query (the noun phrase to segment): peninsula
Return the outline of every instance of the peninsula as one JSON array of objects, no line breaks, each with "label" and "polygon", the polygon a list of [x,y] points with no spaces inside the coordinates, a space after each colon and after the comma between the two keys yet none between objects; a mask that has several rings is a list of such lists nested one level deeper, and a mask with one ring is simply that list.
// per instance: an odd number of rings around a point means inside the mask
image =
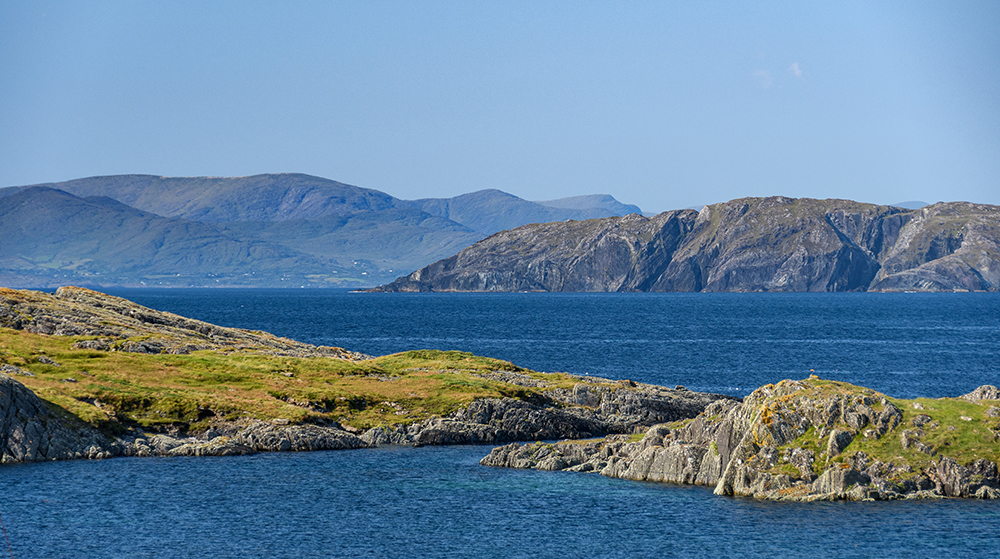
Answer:
[{"label": "peninsula", "polygon": [[658,423],[697,416],[711,402],[732,398],[642,384],[559,373],[537,373],[503,361],[452,351],[413,351],[374,358],[338,348],[314,346],[260,332],[226,328],[147,308],[126,300],[82,288],[62,287],[53,294],[0,288],[0,462],[158,455],[228,455],[261,451],[357,448],[385,444],[461,444],[591,437],[614,433],[633,433]]}]

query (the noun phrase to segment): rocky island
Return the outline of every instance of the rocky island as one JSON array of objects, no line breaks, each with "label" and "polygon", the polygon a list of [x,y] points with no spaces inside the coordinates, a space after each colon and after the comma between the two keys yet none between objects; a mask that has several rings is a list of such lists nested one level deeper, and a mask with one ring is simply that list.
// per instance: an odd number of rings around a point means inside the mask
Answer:
[{"label": "rocky island", "polygon": [[523,445],[513,444],[496,448],[480,464],[491,466],[599,473],[606,476],[634,480],[710,486],[717,495],[744,496],[773,500],[885,500],[953,497],[1000,498],[1000,478],[997,467],[1000,451],[1000,390],[989,385],[957,398],[898,400],[863,387],[813,377],[799,381],[788,380],[759,388],[741,402],[715,401],[695,418],[652,427],[640,436],[613,435],[600,440]]},{"label": "rocky island", "polygon": [[224,455],[268,451],[343,449],[389,444],[440,445],[591,437],[614,433],[632,433],[658,423],[697,416],[710,403],[731,398],[630,382],[526,370],[510,363],[462,352],[416,351],[374,358],[338,348],[313,346],[264,333],[222,327],[143,307],[129,301],[82,288],[62,287],[53,294],[0,288],[0,463],[122,456]]}]

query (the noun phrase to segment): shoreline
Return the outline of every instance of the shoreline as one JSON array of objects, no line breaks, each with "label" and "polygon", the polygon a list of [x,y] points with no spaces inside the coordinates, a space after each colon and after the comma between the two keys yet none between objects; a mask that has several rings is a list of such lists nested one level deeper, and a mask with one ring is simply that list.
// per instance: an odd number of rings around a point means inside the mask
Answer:
[{"label": "shoreline", "polygon": [[225,328],[148,308],[87,289],[64,287],[51,294],[0,288],[0,463],[125,456],[225,456],[261,452],[367,448],[383,445],[425,445],[531,443],[496,447],[482,463],[495,466],[599,472],[612,477],[713,486],[718,494],[783,500],[850,499],[897,499],[913,495],[1000,498],[1000,390],[986,385],[960,398],[900,400],[862,387],[814,378],[762,386],[745,399],[567,373],[537,373],[503,361],[452,351],[418,350],[375,358],[339,348],[319,347],[257,331]]}]

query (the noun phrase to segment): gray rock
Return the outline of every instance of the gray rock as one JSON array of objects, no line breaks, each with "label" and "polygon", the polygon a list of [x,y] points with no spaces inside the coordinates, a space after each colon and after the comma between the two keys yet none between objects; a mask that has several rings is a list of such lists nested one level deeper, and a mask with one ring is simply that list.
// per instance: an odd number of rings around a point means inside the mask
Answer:
[{"label": "gray rock", "polygon": [[[608,388],[606,379],[593,379],[576,385],[572,390],[560,389],[547,391],[548,401],[533,403],[510,398],[477,400],[449,417],[428,419],[414,424],[374,428],[360,436],[366,444],[437,445],[498,443],[502,442],[592,438],[612,434],[632,433],[659,423],[693,417],[714,403],[719,411],[739,403],[731,397],[687,391],[679,392],[655,386],[636,383],[622,383]],[[657,442],[648,444],[662,444],[662,436]],[[590,384],[602,380],[602,385]]]},{"label": "gray rock", "polygon": [[0,364],[0,373],[11,375],[17,375],[31,377],[36,376],[30,372],[15,366],[7,364]]},{"label": "gray rock", "polygon": [[979,387],[972,392],[961,396],[961,398],[974,402],[979,402],[983,400],[1000,400],[1000,389],[992,385],[984,385]]},{"label": "gray rock", "polygon": [[838,465],[828,469],[813,482],[812,487],[813,493],[820,494],[825,494],[842,495],[853,486],[859,484],[868,484],[871,480],[868,475],[852,468],[845,468]]},{"label": "gray rock", "polygon": [[[806,385],[799,381],[785,381],[759,388],[741,404],[721,401],[710,404],[699,416],[683,427],[659,425],[649,429],[641,441],[633,442],[610,436],[598,444],[585,445],[584,456],[574,456],[563,469],[637,480],[710,485],[718,495],[744,495],[777,500],[882,500],[936,498],[946,495],[966,497],[994,498],[1000,490],[1000,475],[996,464],[984,458],[964,467],[948,457],[941,457],[930,471],[917,471],[901,456],[899,465],[874,459],[864,452],[844,454],[852,434],[835,426],[844,425],[850,413],[864,419],[872,438],[881,430],[894,433],[901,425],[901,412],[888,399],[870,397],[866,392],[825,395],[821,392],[792,397]],[[813,451],[787,445],[810,429],[825,435],[830,453],[842,456],[820,475],[815,474],[816,457]],[[521,467],[538,467],[517,445],[511,445],[482,463],[496,466],[515,462]],[[920,441],[922,429],[900,429],[899,437],[904,447],[935,455],[935,451]],[[547,468],[564,467],[564,462],[551,457],[553,453],[566,458],[568,445],[557,444],[544,450]],[[775,466],[786,462],[799,471],[797,477],[775,472]],[[924,425],[933,429],[937,422],[929,421]]]},{"label": "gray rock", "polygon": [[121,449],[97,430],[81,422],[67,423],[52,413],[44,403],[30,390],[8,375],[0,373],[0,463],[45,461],[87,457],[102,458],[114,456],[120,453]]},{"label": "gray rock", "polygon": [[808,450],[799,448],[795,448],[791,453],[789,462],[800,472],[801,477],[807,481],[811,482],[815,480],[817,476],[814,472],[813,465],[815,462],[815,454],[812,450]]},{"label": "gray rock", "polygon": [[831,457],[839,455],[853,440],[853,434],[847,431],[845,431],[834,429],[830,434],[826,451],[827,455]]}]

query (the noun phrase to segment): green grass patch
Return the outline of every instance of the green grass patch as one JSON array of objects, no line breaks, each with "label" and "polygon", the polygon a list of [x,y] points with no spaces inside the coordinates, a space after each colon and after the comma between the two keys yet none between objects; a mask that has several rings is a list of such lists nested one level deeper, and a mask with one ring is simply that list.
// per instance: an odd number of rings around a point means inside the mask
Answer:
[{"label": "green grass patch", "polygon": [[[72,348],[73,343],[88,338],[37,335],[0,327],[0,363],[12,364],[37,375],[14,377],[56,408],[85,422],[114,431],[114,425],[137,425],[152,429],[172,427],[199,429],[212,421],[251,418],[265,420],[284,418],[294,423],[333,420],[359,428],[416,422],[435,415],[445,416],[481,397],[511,397],[532,401],[545,401],[541,390],[490,380],[480,376],[497,371],[516,372],[563,387],[575,384],[568,375],[545,375],[518,367],[508,362],[455,351],[413,351],[357,362],[324,357],[294,358],[231,350],[193,352],[187,355],[144,354]],[[59,366],[37,362],[42,354],[56,361]]]},{"label": "green grass patch", "polygon": [[[874,426],[867,425],[856,431],[844,423],[835,424],[831,428],[852,432],[854,439],[837,457],[826,456],[827,437],[820,437],[815,427],[810,427],[803,435],[780,447],[779,451],[801,448],[815,453],[814,472],[819,474],[833,464],[846,462],[854,453],[860,451],[868,454],[870,462],[878,461],[899,464],[908,463],[919,473],[941,454],[950,457],[967,466],[980,457],[997,463],[1000,458],[1000,419],[985,414],[993,406],[1000,406],[1000,402],[973,403],[959,398],[928,399],[924,398],[909,400],[887,397],[870,389],[839,382],[812,378],[803,382],[807,388],[769,401],[764,407],[777,409],[784,405],[794,408],[797,400],[805,398],[820,402],[833,396],[856,401],[867,397],[873,410],[880,413],[887,407],[881,403],[883,398],[897,407],[903,414],[902,422],[881,436],[877,436]],[[914,444],[904,450],[901,436],[904,430],[922,432],[918,440],[935,451],[935,456],[922,452]],[[785,473],[798,477],[798,472],[792,473],[786,464],[778,464],[770,472],[774,474]],[[918,428],[913,422],[922,414],[931,418]]]}]

